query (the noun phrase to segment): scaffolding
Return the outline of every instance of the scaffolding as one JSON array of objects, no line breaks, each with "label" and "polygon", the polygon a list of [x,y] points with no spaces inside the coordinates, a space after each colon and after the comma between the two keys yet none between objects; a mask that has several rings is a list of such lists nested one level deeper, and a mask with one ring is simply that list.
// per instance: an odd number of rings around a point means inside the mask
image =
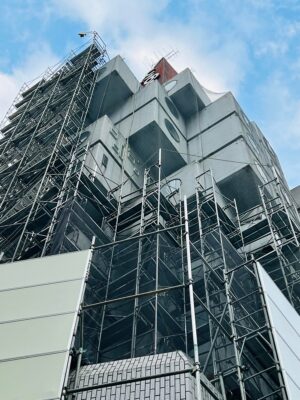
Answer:
[{"label": "scaffolding", "polygon": [[283,181],[275,174],[275,178],[267,182],[259,187],[261,201],[260,205],[243,213],[240,217],[241,228],[244,242],[247,248],[263,266],[294,307],[299,313],[300,309],[299,297],[300,299],[299,237],[300,227],[299,216],[289,193],[286,189]]},{"label": "scaffolding", "polygon": [[[83,129],[88,123],[88,113],[99,69],[107,60],[107,54],[104,45],[96,34],[92,41],[78,54],[73,53],[69,58],[52,70],[47,70],[42,78],[19,94],[13,106],[15,111],[4,120],[4,126],[1,131],[4,136],[0,142],[0,242],[3,262],[40,256],[53,253],[51,249],[54,245],[58,223],[76,198],[80,187],[85,186],[81,193],[93,190],[86,187],[92,184],[86,182],[85,159],[89,148],[82,135]],[[99,202],[95,194],[91,195]]]},{"label": "scaffolding", "polygon": [[122,182],[109,190],[102,183],[108,181],[95,158],[97,168],[93,170],[87,160],[93,153],[85,128],[89,123],[89,110],[99,70],[108,59],[105,46],[96,34],[88,45],[42,76],[37,82],[23,87],[2,126],[3,137],[0,142],[0,230],[1,262],[11,261],[92,248],[91,266],[74,347],[72,367],[76,372],[72,388],[66,388],[66,393],[75,395],[84,389],[78,388],[78,373],[82,365],[181,350],[194,360],[193,374],[198,385],[197,395],[200,400],[200,373],[206,376],[226,400],[288,399],[257,266],[259,261],[296,309],[300,310],[300,283],[299,218],[283,182],[277,176],[260,187],[261,204],[240,214],[236,201],[223,196],[210,170],[200,172],[194,182],[194,193],[186,199],[179,179],[168,180],[163,173],[164,164],[159,149],[155,164],[144,169],[143,185],[130,193],[124,193],[125,162],[129,152],[127,140],[122,167]]},{"label": "scaffolding", "polygon": [[[244,239],[236,204],[221,197],[210,170],[197,176],[195,183],[195,195],[184,201],[180,195],[180,188],[164,190],[165,185],[172,186],[172,182],[160,178],[159,170],[161,163],[158,156],[158,163],[144,171],[144,183],[141,189],[121,199],[122,207],[107,218],[115,229],[114,241],[95,246],[92,259],[91,276],[82,310],[84,317],[83,342],[85,351],[82,358],[82,364],[96,363],[178,350],[182,350],[194,359],[195,373],[203,373],[222,395],[224,399],[288,399],[285,386],[257,268],[257,263],[253,256],[242,252]],[[178,196],[177,202],[173,202],[175,192]]]}]

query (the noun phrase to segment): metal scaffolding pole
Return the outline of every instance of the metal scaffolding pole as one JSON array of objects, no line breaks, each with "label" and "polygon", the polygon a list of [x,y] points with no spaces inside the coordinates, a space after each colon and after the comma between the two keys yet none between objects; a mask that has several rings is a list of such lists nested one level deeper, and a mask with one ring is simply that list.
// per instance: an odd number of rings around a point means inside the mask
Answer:
[{"label": "metal scaffolding pole", "polygon": [[282,276],[283,278],[285,289],[289,300],[293,305],[293,301],[290,290],[286,275],[285,264],[282,257],[281,251],[277,243],[278,239],[276,236],[276,233],[274,229],[272,218],[268,212],[267,201],[262,187],[259,187],[260,194],[265,215],[267,219],[273,243],[280,267]]},{"label": "metal scaffolding pole", "polygon": [[[119,192],[117,210],[113,238],[112,242],[116,244],[118,229],[118,225],[121,212],[122,204],[122,198],[124,186],[125,166],[125,161],[124,159],[122,164],[121,181],[120,190]],[[106,313],[106,307],[108,306],[104,305],[102,310],[100,326],[99,334],[98,339],[97,354],[96,358],[99,363],[101,351],[101,344],[105,317]],[[105,300],[107,300],[109,292],[109,287],[114,259],[115,250],[115,246],[113,246],[110,258],[109,267],[106,286],[105,295]],[[127,157],[128,149],[128,140],[127,138],[125,148],[125,157]]]},{"label": "metal scaffolding pole", "polygon": [[238,349],[237,334],[235,325],[235,321],[234,310],[232,306],[230,292],[230,282],[226,273],[228,270],[225,253],[224,251],[223,238],[221,230],[221,226],[218,207],[216,197],[216,192],[214,178],[211,170],[210,174],[212,185],[214,202],[217,221],[218,233],[219,233],[222,255],[224,266],[223,272],[224,276],[225,288],[226,297],[228,306],[230,323],[233,341],[234,351],[235,355],[236,365],[240,390],[241,400],[247,400],[247,398],[243,378],[243,373],[239,354]]},{"label": "metal scaffolding pole", "polygon": [[189,298],[191,315],[192,335],[193,341],[194,361],[195,367],[196,389],[197,399],[202,400],[201,384],[200,377],[200,366],[199,353],[197,331],[197,327],[195,313],[194,296],[193,281],[191,259],[190,241],[189,234],[189,225],[188,216],[187,199],[184,195],[184,212],[185,234],[187,264],[188,285],[189,291]]},{"label": "metal scaffolding pole", "polygon": [[[160,209],[161,203],[160,205],[161,193],[161,161],[162,163],[161,154],[161,149],[159,149],[158,164],[158,176],[157,189],[158,193],[157,208],[157,222],[156,220],[157,228],[158,232],[160,228]],[[158,290],[159,284],[159,273],[160,251],[160,237],[159,232],[156,236],[156,251],[155,274],[155,290]],[[156,293],[155,298],[155,308],[154,313],[155,311],[154,330],[154,354],[156,354],[158,349],[158,297]]]},{"label": "metal scaffolding pole", "polygon": [[[207,277],[208,273],[206,264],[204,262],[203,267],[203,275],[206,303],[207,308],[209,311],[208,320],[209,322],[210,340],[212,351],[212,356],[213,368],[214,376],[218,374],[216,362],[216,353],[214,345],[212,342],[213,338],[213,330],[212,321],[210,313],[211,313],[210,302],[210,298],[208,290],[208,286]],[[199,190],[196,190],[196,198],[197,212],[198,224],[200,243],[200,251],[203,258],[205,258],[205,249],[204,251],[205,246],[203,238],[203,234],[202,223],[200,213],[200,201]],[[207,359],[204,370],[205,370],[209,360],[209,355]],[[215,338],[217,338],[218,326],[217,330]]]},{"label": "metal scaffolding pole", "polygon": [[[21,233],[18,240],[12,259],[13,260],[18,257],[20,248],[29,223],[32,216],[36,215],[39,203],[42,205],[41,200],[41,196],[45,188],[49,181],[53,180],[51,173],[51,168],[54,168],[54,164],[58,159],[61,147],[64,147],[64,139],[65,131],[73,124],[73,130],[75,126],[75,130],[77,135],[82,129],[87,111],[88,109],[84,110],[82,118],[73,116],[75,103],[80,92],[81,91],[86,90],[82,87],[86,79],[89,79],[91,84],[90,88],[89,97],[91,97],[96,78],[96,74],[90,70],[87,74],[86,70],[92,61],[92,52],[96,49],[95,45],[91,45],[89,48],[83,64],[81,68],[80,73],[72,94],[69,105],[65,114],[56,139],[51,152],[49,159],[38,186],[32,203],[28,213]],[[94,75],[91,79],[86,77],[90,74]],[[22,247],[24,247],[24,242]]]},{"label": "metal scaffolding pole", "polygon": [[[140,221],[139,236],[143,235],[145,226],[145,208],[147,192],[147,186],[149,170],[145,167],[144,171],[143,188],[142,193],[142,197],[141,212]],[[138,297],[136,297],[134,303],[134,312],[133,319],[132,334],[131,355],[132,359],[135,355],[136,348],[136,343],[137,325],[139,301]],[[139,289],[140,273],[142,265],[142,255],[143,239],[141,238],[139,239],[138,250],[137,262],[136,275],[135,294],[137,295],[139,293]]]}]

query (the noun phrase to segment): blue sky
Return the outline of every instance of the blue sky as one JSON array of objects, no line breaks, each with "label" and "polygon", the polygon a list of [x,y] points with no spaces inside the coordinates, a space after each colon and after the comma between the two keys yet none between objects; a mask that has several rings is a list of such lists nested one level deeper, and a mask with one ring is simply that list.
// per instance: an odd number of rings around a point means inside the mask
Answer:
[{"label": "blue sky", "polygon": [[107,44],[110,55],[121,54],[138,77],[142,77],[153,62],[172,50],[179,51],[170,61],[178,71],[190,66],[200,82],[207,88],[217,92],[232,91],[250,119],[256,121],[278,154],[288,181],[292,188],[300,183],[300,0],[162,0],[155,2],[148,0],[2,0],[0,4],[0,118],[5,114],[22,83],[33,79],[49,66],[54,64],[82,43],[76,33],[87,30],[97,30]]}]

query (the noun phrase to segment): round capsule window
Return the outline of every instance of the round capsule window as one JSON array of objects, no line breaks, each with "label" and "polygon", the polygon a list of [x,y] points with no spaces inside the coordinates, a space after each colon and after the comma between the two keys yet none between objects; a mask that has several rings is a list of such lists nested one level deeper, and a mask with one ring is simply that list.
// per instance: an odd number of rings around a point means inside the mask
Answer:
[{"label": "round capsule window", "polygon": [[168,107],[170,111],[175,118],[178,118],[179,116],[179,114],[177,109],[170,99],[167,97],[166,96],[165,100]]},{"label": "round capsule window", "polygon": [[172,81],[166,83],[165,85],[165,89],[166,91],[170,91],[172,89],[176,86],[177,82],[176,80],[172,80]]},{"label": "round capsule window", "polygon": [[172,123],[167,119],[165,119],[165,125],[168,131],[174,140],[179,143],[180,142],[180,138],[176,130],[176,129]]}]

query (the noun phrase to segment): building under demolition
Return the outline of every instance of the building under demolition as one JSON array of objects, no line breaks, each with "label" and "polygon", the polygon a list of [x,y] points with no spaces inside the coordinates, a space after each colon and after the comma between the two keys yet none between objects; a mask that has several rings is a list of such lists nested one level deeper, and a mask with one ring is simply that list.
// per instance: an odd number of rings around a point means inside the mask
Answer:
[{"label": "building under demolition", "polygon": [[231,93],[215,94],[202,87],[188,68],[178,74],[164,58],[139,82],[120,56],[109,60],[104,44],[96,34],[91,41],[29,85],[24,85],[2,124],[0,176],[0,232],[1,254],[0,285],[0,336],[2,344],[0,352],[0,395],[6,399],[101,399],[296,400],[300,399],[300,351],[299,320],[300,301],[299,198],[294,199],[288,187],[276,155],[257,125],[248,119]]}]

